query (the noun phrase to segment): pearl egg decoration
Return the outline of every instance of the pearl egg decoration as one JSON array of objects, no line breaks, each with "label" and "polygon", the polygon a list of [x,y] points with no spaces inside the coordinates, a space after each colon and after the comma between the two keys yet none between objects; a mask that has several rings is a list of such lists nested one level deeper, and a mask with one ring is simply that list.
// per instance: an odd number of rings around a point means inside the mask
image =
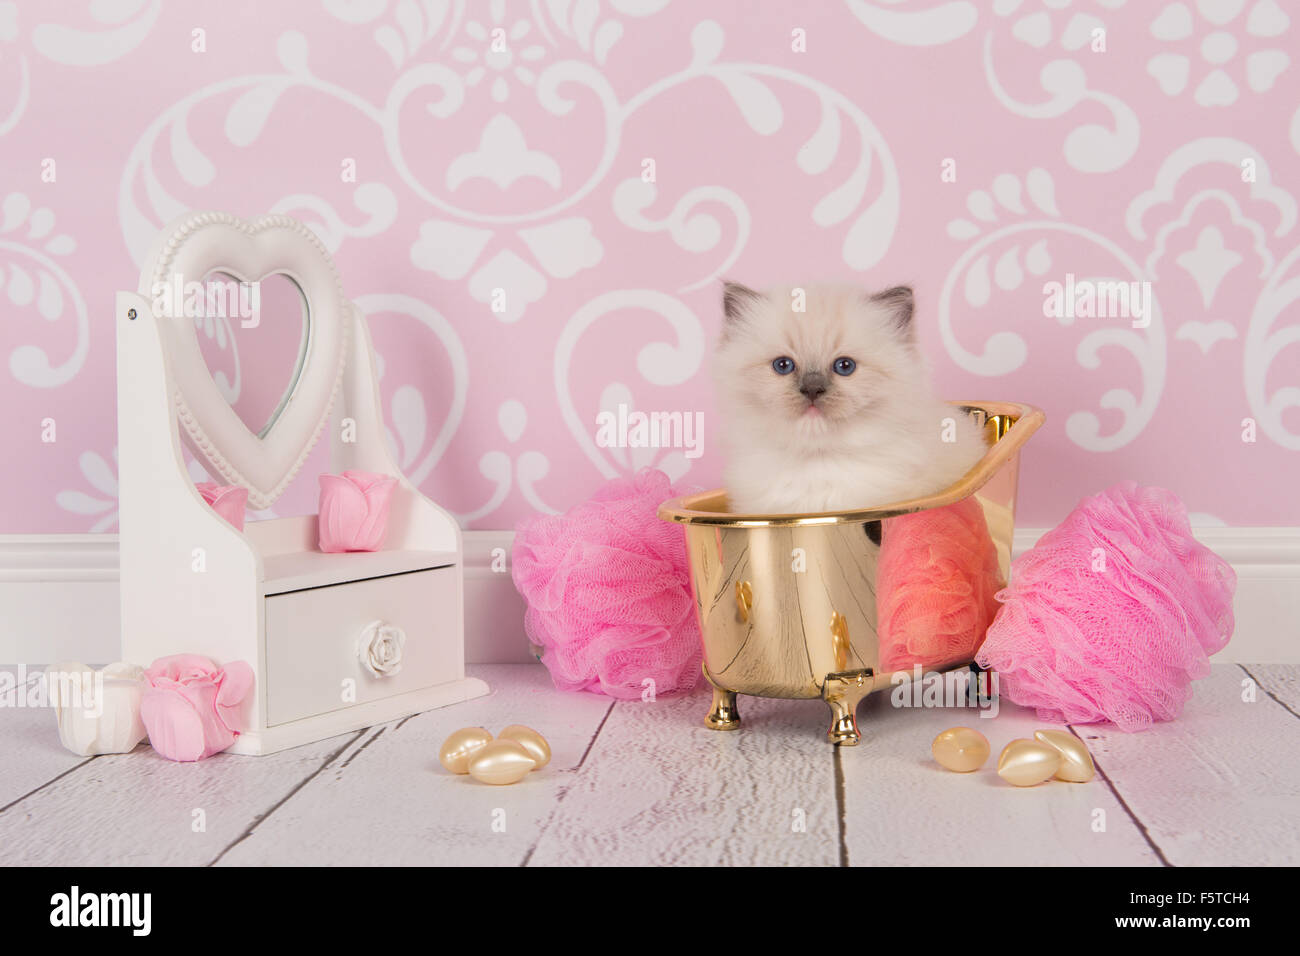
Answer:
[{"label": "pearl egg decoration", "polygon": [[482,748],[475,753],[469,764],[469,772],[472,777],[480,782],[495,785],[506,785],[515,783],[524,778],[537,764],[522,744],[514,740],[498,739]]},{"label": "pearl egg decoration", "polygon": [[469,774],[469,763],[474,754],[493,740],[493,735],[483,727],[470,727],[458,730],[449,736],[442,745],[439,752],[439,759],[444,768],[455,774]]},{"label": "pearl egg decoration", "polygon": [[500,732],[497,739],[507,739],[516,741],[525,749],[534,760],[536,765],[534,769],[541,769],[551,760],[551,749],[545,738],[538,732],[526,726],[517,724],[508,726]]},{"label": "pearl egg decoration", "polygon": [[1061,755],[1062,759],[1060,768],[1055,775],[1056,779],[1068,782],[1082,783],[1091,780],[1095,775],[1095,766],[1089,751],[1083,741],[1067,731],[1044,729],[1035,731],[1035,739],[1056,749]]},{"label": "pearl egg decoration", "polygon": [[1054,747],[1035,740],[1020,739],[1011,741],[1003,750],[998,760],[997,773],[1006,781],[1017,787],[1031,787],[1050,779],[1058,772],[1062,763],[1061,753]]},{"label": "pearl egg decoration", "polygon": [[496,738],[483,727],[462,728],[450,735],[440,747],[439,762],[453,774],[466,774],[483,783],[494,785],[506,785],[516,783],[533,770],[543,768],[551,760],[551,748],[543,735],[524,725],[517,724],[506,727]]},{"label": "pearl egg decoration", "polygon": [[990,754],[990,746],[986,736],[968,727],[955,727],[944,731],[934,738],[931,749],[934,759],[942,766],[951,771],[959,773],[968,773],[978,769],[985,763]]}]

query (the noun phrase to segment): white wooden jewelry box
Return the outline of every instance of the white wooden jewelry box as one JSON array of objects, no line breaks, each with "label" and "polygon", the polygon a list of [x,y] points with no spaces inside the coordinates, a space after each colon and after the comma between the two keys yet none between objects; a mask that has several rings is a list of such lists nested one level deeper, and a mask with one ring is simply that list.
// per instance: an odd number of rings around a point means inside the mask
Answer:
[{"label": "white wooden jewelry box", "polygon": [[[361,313],[347,300],[329,254],[309,228],[286,216],[266,216],[249,222],[221,213],[193,213],[169,225],[145,262],[138,291],[117,293],[121,604],[123,659],[147,666],[158,657],[181,653],[203,654],[219,664],[244,659],[255,672],[254,690],[242,705],[240,735],[230,752],[248,754],[269,753],[485,694],[487,685],[464,675],[462,536],[454,518],[423,495],[403,476],[385,441],[371,339]],[[261,437],[250,431],[218,391],[200,353],[194,320],[157,307],[159,282],[201,282],[214,271],[251,283],[279,273],[296,282],[307,304],[308,333],[289,397]],[[248,521],[242,534],[205,503],[187,473],[180,444],[182,437],[217,482],[248,487],[250,509],[268,508],[296,475],[314,444],[327,427],[331,437],[331,471],[360,470],[397,477],[383,551],[329,554],[318,551],[316,515]],[[363,632],[379,621],[405,633],[400,670],[380,677],[365,665]]]}]

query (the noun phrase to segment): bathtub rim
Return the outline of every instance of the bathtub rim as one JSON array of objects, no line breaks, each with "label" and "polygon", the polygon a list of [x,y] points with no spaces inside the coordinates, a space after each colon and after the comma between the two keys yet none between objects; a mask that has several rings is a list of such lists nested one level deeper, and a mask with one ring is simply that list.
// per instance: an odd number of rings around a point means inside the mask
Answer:
[{"label": "bathtub rim", "polygon": [[719,508],[726,496],[725,487],[669,499],[659,506],[658,518],[678,523],[741,528],[774,527],[805,527],[860,523],[881,520],[931,508],[947,506],[974,494],[996,475],[1004,466],[1018,455],[1029,438],[1046,420],[1045,413],[1038,407],[1023,403],[1000,401],[950,401],[954,407],[981,409],[987,417],[1006,416],[1014,420],[1006,433],[994,442],[983,457],[958,481],[936,494],[888,504],[882,507],[850,511],[791,514],[732,513]]}]

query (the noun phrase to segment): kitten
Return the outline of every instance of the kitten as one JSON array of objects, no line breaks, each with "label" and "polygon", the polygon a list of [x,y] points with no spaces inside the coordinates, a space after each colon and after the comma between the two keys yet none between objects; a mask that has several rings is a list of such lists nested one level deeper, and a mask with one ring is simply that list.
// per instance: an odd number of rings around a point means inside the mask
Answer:
[{"label": "kitten", "polygon": [[[794,312],[794,289],[785,286],[761,293],[732,282],[724,287],[724,327],[713,362],[729,455],[724,477],[733,513],[804,513],[876,507],[941,491],[966,473],[988,449],[980,429],[968,415],[932,396],[914,333],[912,289],[898,286],[873,295],[847,284],[804,285],[805,311]],[[942,441],[946,418],[955,422],[955,441]]]}]

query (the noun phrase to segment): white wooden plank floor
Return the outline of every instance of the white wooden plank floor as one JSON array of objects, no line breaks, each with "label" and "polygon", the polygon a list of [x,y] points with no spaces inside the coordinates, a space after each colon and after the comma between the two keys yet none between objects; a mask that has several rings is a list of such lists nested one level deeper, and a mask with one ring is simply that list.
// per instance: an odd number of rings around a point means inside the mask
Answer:
[{"label": "white wooden plank floor", "polygon": [[[50,710],[0,708],[0,862],[6,865],[352,865],[356,864],[613,865],[867,865],[914,864],[1133,865],[1300,864],[1300,666],[1223,664],[1199,683],[1182,719],[1133,736],[1091,725],[1072,728],[1090,745],[1102,773],[1089,785],[1054,783],[1023,791],[1004,785],[991,769],[960,776],[939,769],[928,754],[935,733],[952,725],[974,725],[988,736],[996,754],[1005,743],[1046,725],[1032,713],[1003,702],[997,717],[985,720],[969,709],[896,709],[880,694],[859,708],[863,745],[838,752],[822,740],[828,713],[821,701],[740,700],[744,729],[723,735],[702,728],[708,693],[634,703],[555,691],[541,665],[495,665],[470,668],[493,687],[491,696],[266,757],[219,756],[193,765],[168,763],[144,745],[127,755],[80,758],[61,749]],[[483,725],[494,731],[509,723],[531,724],[550,739],[553,763],[514,787],[489,787],[445,773],[435,758],[440,741],[459,726]]]}]

